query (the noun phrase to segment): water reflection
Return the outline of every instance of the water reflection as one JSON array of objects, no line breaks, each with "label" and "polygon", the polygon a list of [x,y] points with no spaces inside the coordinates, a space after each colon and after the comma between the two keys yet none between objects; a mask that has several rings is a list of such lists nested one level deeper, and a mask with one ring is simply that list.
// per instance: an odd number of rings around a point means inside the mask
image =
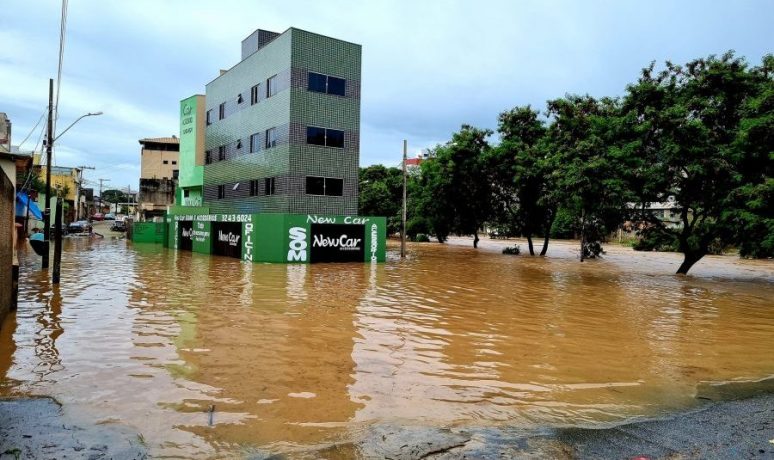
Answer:
[{"label": "water reflection", "polygon": [[[49,394],[98,420],[126,424],[141,433],[155,456],[231,457],[250,449],[288,452],[354,439],[372,423],[499,424],[514,426],[594,424],[691,405],[698,382],[758,378],[774,374],[770,342],[774,327],[774,287],[757,263],[752,277],[746,264],[715,259],[704,277],[676,277],[661,269],[665,263],[652,254],[578,264],[573,258],[505,257],[497,253],[436,245],[411,246],[410,257],[403,262],[392,253],[386,265],[246,265],[237,260],[107,240],[67,242],[60,289],[50,287],[30,256],[22,257],[27,276],[21,287],[19,312],[0,333],[0,394]],[[208,407],[216,408],[210,425]]]}]

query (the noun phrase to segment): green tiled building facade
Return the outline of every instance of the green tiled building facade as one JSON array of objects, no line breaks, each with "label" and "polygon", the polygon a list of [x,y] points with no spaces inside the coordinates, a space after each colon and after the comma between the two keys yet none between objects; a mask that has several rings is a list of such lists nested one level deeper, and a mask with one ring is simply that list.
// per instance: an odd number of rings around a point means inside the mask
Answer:
[{"label": "green tiled building facade", "polygon": [[281,34],[258,30],[242,42],[242,61],[206,85],[205,157],[203,171],[203,205],[215,213],[264,213],[356,215],[358,206],[361,46],[293,28]]}]

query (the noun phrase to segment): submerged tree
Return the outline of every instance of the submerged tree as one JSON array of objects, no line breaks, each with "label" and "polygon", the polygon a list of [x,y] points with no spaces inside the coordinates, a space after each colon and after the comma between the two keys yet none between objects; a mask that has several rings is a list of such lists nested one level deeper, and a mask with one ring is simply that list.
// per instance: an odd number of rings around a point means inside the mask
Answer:
[{"label": "submerged tree", "polygon": [[479,240],[478,231],[490,217],[491,201],[490,183],[487,179],[486,156],[490,148],[486,138],[493,133],[464,124],[461,130],[453,135],[451,142],[437,147],[430,158],[421,165],[421,180],[424,187],[421,203],[421,212],[428,217],[439,240],[444,239],[450,231],[474,235],[473,246],[477,247]]},{"label": "submerged tree", "polygon": [[[754,221],[749,198],[756,203],[760,191],[765,195],[771,167],[771,146],[765,118],[771,114],[771,108],[766,109],[766,96],[759,93],[771,85],[771,72],[751,72],[746,62],[729,52],[722,56],[694,60],[683,66],[666,63],[666,69],[656,72],[653,65],[644,69],[638,82],[628,87],[623,103],[624,120],[619,133],[622,139],[621,148],[626,154],[640,159],[639,167],[631,171],[628,178],[631,188],[637,195],[642,218],[650,222],[646,231],[675,237],[685,258],[676,273],[684,274],[715,246],[723,246],[746,237],[739,227]],[[683,224],[678,228],[671,228],[645,211],[648,202],[662,202],[673,196]],[[742,123],[746,111],[749,115],[746,134]],[[756,97],[763,98],[760,104],[753,102]]]},{"label": "submerged tree", "polygon": [[539,118],[539,112],[526,105],[500,114],[498,131],[501,135],[501,143],[490,151],[488,158],[488,169],[492,185],[494,218],[508,227],[518,229],[521,234],[527,238],[530,255],[535,255],[532,238],[536,233],[543,235],[544,241],[540,255],[546,255],[551,225],[555,216],[556,207],[550,189],[550,175],[549,158],[546,154],[546,127]]},{"label": "submerged tree", "polygon": [[581,259],[598,256],[601,252],[601,241],[621,222],[628,192],[622,174],[622,164],[610,148],[614,136],[618,102],[611,99],[598,100],[589,96],[571,95],[548,102],[548,112],[554,121],[548,129],[547,149],[553,168],[552,176],[555,186],[551,192],[553,198],[576,222],[576,232],[581,236]]}]

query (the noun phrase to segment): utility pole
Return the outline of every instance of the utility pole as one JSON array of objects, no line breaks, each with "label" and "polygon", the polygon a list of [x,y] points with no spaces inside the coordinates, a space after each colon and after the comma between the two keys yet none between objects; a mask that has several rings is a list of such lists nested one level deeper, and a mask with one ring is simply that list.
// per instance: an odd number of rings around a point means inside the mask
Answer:
[{"label": "utility pole", "polygon": [[102,195],[103,189],[103,182],[108,182],[111,180],[109,179],[98,178],[100,184],[99,187],[99,200],[100,208],[98,212],[102,213],[103,203],[103,199]]},{"label": "utility pole", "polygon": [[407,140],[404,139],[403,144],[403,198],[402,219],[401,242],[401,258],[405,258],[406,231],[407,209]]},{"label": "utility pole", "polygon": [[83,171],[87,169],[91,170],[95,170],[95,167],[91,166],[86,166],[82,165],[77,167],[79,170],[79,180],[77,194],[76,193],[77,213],[76,220],[80,220],[84,217],[82,211],[80,204],[81,193],[83,188],[82,186],[83,182]]},{"label": "utility pole", "polygon": [[50,215],[51,211],[50,207],[51,193],[51,169],[53,137],[53,79],[49,80],[49,105],[47,127],[46,152],[46,178],[44,216],[44,248],[42,258],[42,268],[47,269],[49,265],[49,248],[50,226]]}]

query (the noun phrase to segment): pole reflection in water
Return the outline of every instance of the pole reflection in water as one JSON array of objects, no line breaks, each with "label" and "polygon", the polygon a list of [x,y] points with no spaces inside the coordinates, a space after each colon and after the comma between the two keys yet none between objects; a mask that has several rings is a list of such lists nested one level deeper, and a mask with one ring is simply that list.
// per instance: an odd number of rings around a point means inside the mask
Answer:
[{"label": "pole reflection in water", "polygon": [[[65,242],[60,291],[52,290],[30,253],[22,256],[23,273],[18,313],[5,325],[0,336],[0,394],[51,395],[96,421],[125,424],[142,434],[153,456],[234,457],[249,451],[294,453],[354,442],[375,424],[554,426],[591,425],[685,407],[693,403],[697,385],[703,382],[760,379],[774,374],[770,338],[774,330],[774,271],[770,265],[728,258],[708,258],[694,277],[672,276],[670,255],[626,253],[580,264],[572,257],[509,257],[493,252],[432,244],[409,246],[409,257],[401,262],[394,251],[386,264],[248,265],[235,260],[107,239]],[[210,427],[208,410],[214,406]]]}]

